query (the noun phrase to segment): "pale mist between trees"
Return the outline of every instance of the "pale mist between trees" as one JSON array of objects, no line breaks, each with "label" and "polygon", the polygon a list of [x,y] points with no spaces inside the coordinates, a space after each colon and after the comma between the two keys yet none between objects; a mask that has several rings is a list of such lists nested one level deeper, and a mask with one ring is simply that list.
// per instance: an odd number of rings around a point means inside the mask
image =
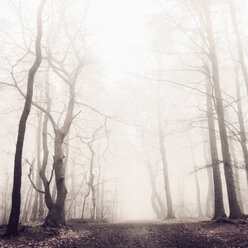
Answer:
[{"label": "pale mist between trees", "polygon": [[63,226],[68,219],[106,219],[110,221],[163,219],[193,217],[215,218],[229,216],[236,219],[248,213],[247,181],[248,175],[247,124],[248,64],[247,20],[248,6],[247,0],[167,0],[163,1],[145,0],[43,0],[39,1],[23,0],[2,0],[0,4],[0,40],[1,44],[0,89],[1,98],[0,111],[1,116],[0,131],[1,147],[0,151],[1,193],[0,223],[8,225],[6,235],[16,235],[18,223],[41,221],[47,226]]}]

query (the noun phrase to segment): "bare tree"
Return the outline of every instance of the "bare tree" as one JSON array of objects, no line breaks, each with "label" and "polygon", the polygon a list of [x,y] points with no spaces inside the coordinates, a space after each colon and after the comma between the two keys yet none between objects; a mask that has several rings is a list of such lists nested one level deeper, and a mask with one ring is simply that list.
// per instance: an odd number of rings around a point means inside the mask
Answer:
[{"label": "bare tree", "polygon": [[228,195],[229,206],[230,210],[230,218],[238,218],[243,216],[237,201],[236,193],[231,162],[231,158],[230,153],[228,140],[226,127],[225,120],[224,106],[220,84],[219,74],[219,70],[218,61],[214,36],[213,32],[212,21],[209,8],[209,2],[201,1],[201,4],[195,3],[198,10],[201,9],[199,12],[199,19],[201,23],[203,28],[205,28],[207,35],[207,39],[209,47],[209,55],[211,63],[212,79],[216,102],[215,106],[218,118],[218,125],[220,133],[220,137],[222,154],[223,159],[225,176]]},{"label": "bare tree", "polygon": [[17,235],[18,233],[17,227],[18,225],[20,213],[21,199],[20,190],[21,192],[21,186],[22,164],[22,157],[24,138],[25,137],[26,123],[30,112],[32,100],[34,79],[36,73],[39,67],[42,60],[41,46],[42,28],[42,14],[43,10],[46,0],[42,0],[39,5],[37,17],[37,32],[35,48],[36,50],[36,55],[34,63],[30,69],[28,75],[27,90],[24,108],[20,119],[18,133],[15,156],[14,175],[13,187],[12,198],[12,204],[10,216],[7,229],[5,235],[6,236]]}]

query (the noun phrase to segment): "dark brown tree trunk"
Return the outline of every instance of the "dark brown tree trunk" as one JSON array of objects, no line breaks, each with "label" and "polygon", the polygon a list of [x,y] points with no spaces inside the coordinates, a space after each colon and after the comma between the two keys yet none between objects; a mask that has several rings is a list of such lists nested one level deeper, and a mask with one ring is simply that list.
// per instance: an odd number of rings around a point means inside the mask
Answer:
[{"label": "dark brown tree trunk", "polygon": [[33,92],[33,87],[35,74],[39,67],[42,59],[41,47],[42,27],[42,13],[46,0],[41,0],[38,10],[37,19],[37,34],[36,41],[35,45],[36,55],[34,63],[30,69],[28,75],[27,90],[25,102],[24,107],[19,123],[17,142],[16,147],[14,167],[13,189],[12,194],[12,204],[10,216],[6,232],[5,231],[5,236],[17,235],[19,230],[17,230],[19,219],[20,214],[21,198],[21,188],[22,166],[22,157],[24,140],[26,128],[26,123],[30,112],[32,100]]},{"label": "dark brown tree trunk", "polygon": [[[215,122],[214,115],[213,98],[212,93],[211,84],[209,76],[206,79],[206,94],[207,116],[208,128],[210,151],[213,176],[214,188],[214,213],[213,218],[215,219],[219,217],[226,217],[225,211],[224,209],[223,198],[222,183],[221,178],[220,165],[218,155],[217,145],[216,138]],[[209,70],[206,70],[207,75],[209,72]]]},{"label": "dark brown tree trunk", "polygon": [[216,110],[218,118],[218,124],[220,133],[221,147],[224,166],[224,170],[225,174],[227,190],[228,194],[228,198],[230,213],[230,218],[236,218],[243,217],[243,215],[238,204],[235,187],[232,168],[227,133],[225,121],[224,108],[221,90],[220,86],[218,62],[215,45],[214,36],[212,28],[212,21],[210,16],[208,2],[203,2],[203,10],[205,14],[206,22],[206,27],[210,52],[210,57],[212,65],[212,72],[213,86],[215,94],[216,104]]}]

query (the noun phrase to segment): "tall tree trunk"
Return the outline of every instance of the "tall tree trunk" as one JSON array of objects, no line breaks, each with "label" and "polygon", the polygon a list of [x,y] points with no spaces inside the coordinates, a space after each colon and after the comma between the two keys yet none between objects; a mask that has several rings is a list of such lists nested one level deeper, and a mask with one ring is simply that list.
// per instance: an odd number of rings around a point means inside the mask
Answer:
[{"label": "tall tree trunk", "polygon": [[213,31],[212,26],[212,21],[210,16],[208,2],[203,2],[203,10],[205,14],[206,21],[206,25],[204,24],[202,25],[207,27],[206,28],[207,33],[210,52],[210,57],[212,65],[212,72],[213,86],[215,94],[216,104],[216,110],[218,118],[218,123],[220,134],[221,147],[224,166],[224,170],[225,174],[229,205],[230,213],[230,218],[235,218],[244,217],[240,209],[237,199],[234,181],[230,155],[229,146],[226,127],[225,121],[223,100],[220,86],[219,73],[218,61],[215,44]]},{"label": "tall tree trunk", "polygon": [[95,177],[93,171],[95,160],[95,153],[91,145],[89,145],[89,146],[91,153],[90,170],[90,175],[89,184],[91,192],[92,202],[92,207],[91,218],[95,220],[96,218],[96,191],[95,187],[94,182]]},{"label": "tall tree trunk", "polygon": [[84,197],[82,211],[81,219],[83,220],[84,218],[84,216],[86,204],[87,199],[90,193],[90,186],[88,186],[88,190]]},{"label": "tall tree trunk", "polygon": [[[36,150],[37,163],[36,174],[36,187],[40,190],[42,186],[42,182],[40,177],[39,172],[41,168],[41,160],[40,156],[41,152],[41,128],[42,116],[42,112],[38,111],[37,114],[37,119],[38,125],[37,130],[37,134],[36,145],[37,143]],[[32,210],[31,217],[30,216],[31,221],[37,220],[38,216],[39,202],[40,197],[38,196],[42,195],[37,191],[35,191],[35,197]]]},{"label": "tall tree trunk", "polygon": [[191,148],[192,160],[194,168],[194,174],[196,186],[196,191],[198,211],[198,217],[202,217],[203,215],[201,204],[201,198],[200,187],[199,183],[198,174],[195,158],[195,153],[194,148],[192,142],[191,143]]},{"label": "tall tree trunk", "polygon": [[28,221],[28,216],[30,212],[29,209],[30,205],[31,206],[30,202],[31,203],[33,188],[33,187],[34,186],[30,185],[28,190],[26,194],[25,202],[22,211],[23,209],[22,213],[23,212],[21,220],[21,222],[25,222],[24,223]]},{"label": "tall tree trunk", "polygon": [[235,79],[236,89],[237,107],[237,113],[240,130],[240,142],[243,154],[245,164],[246,174],[247,184],[248,182],[248,153],[247,144],[246,131],[244,123],[243,111],[242,106],[241,99],[240,84],[239,80],[238,69],[236,65],[234,65],[235,67]]},{"label": "tall tree trunk", "polygon": [[[42,132],[42,139],[43,157],[42,164],[41,168],[39,172],[41,179],[43,183],[45,196],[45,202],[49,212],[50,211],[51,211],[54,205],[54,202],[51,195],[50,190],[50,184],[52,177],[48,180],[46,174],[46,170],[48,162],[49,153],[48,146],[48,116],[46,113],[44,116]],[[48,76],[46,79],[46,103],[47,105],[46,110],[49,114],[50,112],[51,105],[50,101],[49,90]]]},{"label": "tall tree trunk", "polygon": [[152,191],[151,202],[152,202],[152,206],[156,215],[158,219],[167,217],[165,215],[165,207],[157,191],[154,175],[152,171],[151,164],[148,162],[145,163],[148,170],[149,180],[150,178],[150,183]]},{"label": "tall tree trunk", "polygon": [[24,140],[26,128],[26,124],[31,108],[33,92],[34,77],[40,65],[42,58],[41,48],[42,26],[42,13],[46,0],[41,0],[38,10],[37,19],[37,34],[36,38],[35,49],[36,55],[34,63],[30,69],[29,69],[27,86],[27,90],[24,107],[19,123],[17,142],[16,147],[14,167],[13,189],[12,194],[12,204],[10,216],[6,232],[5,231],[5,236],[17,235],[18,231],[17,229],[20,215],[21,199],[21,188],[22,166],[22,157]]},{"label": "tall tree trunk", "polygon": [[73,116],[75,101],[75,85],[77,78],[78,73],[73,79],[69,85],[70,91],[69,103],[68,104],[66,116],[63,123],[63,125],[60,129],[55,123],[53,127],[55,135],[54,146],[54,158],[53,167],[55,174],[55,178],[57,194],[55,202],[51,207],[45,220],[44,225],[47,226],[52,226],[57,227],[65,224],[65,203],[67,192],[65,181],[65,176],[66,164],[64,161],[65,156],[63,150],[63,145],[65,137],[67,136],[71,126],[74,117]]},{"label": "tall tree trunk", "polygon": [[231,17],[233,27],[235,36],[236,38],[237,49],[239,60],[240,65],[242,70],[243,76],[245,82],[247,93],[248,96],[248,75],[247,68],[245,62],[243,50],[241,40],[240,34],[238,28],[236,16],[235,5],[234,7],[234,2],[233,0],[229,0],[229,6]]},{"label": "tall tree trunk", "polygon": [[65,169],[64,162],[63,143],[65,136],[65,134],[60,130],[56,130],[55,135],[54,156],[54,161],[53,166],[55,173],[55,177],[57,193],[56,201],[55,202],[49,210],[49,212],[46,218],[44,225],[57,227],[65,224],[65,201],[67,193],[67,190],[65,184]]},{"label": "tall tree trunk", "polygon": [[233,141],[230,137],[230,149],[233,161],[234,175],[236,189],[237,199],[240,207],[243,212],[244,209],[241,195],[240,182],[239,175],[239,171],[237,159],[234,146],[233,143]]},{"label": "tall tree trunk", "polygon": [[169,180],[168,171],[168,167],[166,155],[164,144],[164,136],[159,123],[159,136],[160,154],[161,154],[163,170],[164,184],[166,196],[167,206],[167,217],[165,218],[170,219],[175,218],[175,216],[173,210],[171,194]]},{"label": "tall tree trunk", "polygon": [[96,203],[97,207],[96,212],[96,218],[99,219],[100,219],[100,210],[101,212],[100,207],[100,189],[101,173],[101,166],[98,158],[98,170],[97,179],[96,194],[96,200],[97,198]]},{"label": "tall tree trunk", "polygon": [[[206,216],[211,217],[213,217],[213,200],[214,196],[213,179],[212,170],[211,168],[207,168],[208,182],[208,190],[206,204]],[[202,135],[203,139],[203,150],[205,163],[206,165],[210,164],[209,157],[209,151],[207,148],[206,141],[205,143],[204,136],[205,136],[204,134]]]},{"label": "tall tree trunk", "polygon": [[[214,187],[214,213],[213,218],[215,219],[219,217],[226,217],[223,200],[222,182],[221,179],[220,165],[218,155],[216,136],[215,123],[214,114],[213,99],[211,85],[209,75],[206,79],[206,96],[207,114],[208,130],[209,140],[211,159]],[[206,72],[208,75],[209,71],[207,68]]]}]

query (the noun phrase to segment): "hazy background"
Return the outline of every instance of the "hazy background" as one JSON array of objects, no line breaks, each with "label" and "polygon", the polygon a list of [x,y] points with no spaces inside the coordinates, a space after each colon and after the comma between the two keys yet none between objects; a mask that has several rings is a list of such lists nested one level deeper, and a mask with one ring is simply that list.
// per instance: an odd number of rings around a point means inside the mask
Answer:
[{"label": "hazy background", "polygon": [[[187,35],[175,25],[175,21],[190,30],[195,28],[196,24],[188,18],[190,14],[182,1],[126,0],[94,0],[90,1],[68,1],[72,17],[77,20],[84,10],[84,5],[88,6],[85,14],[84,33],[87,66],[80,79],[77,95],[84,102],[111,117],[108,121],[108,141],[99,142],[101,162],[109,195],[118,194],[118,218],[126,220],[135,219],[155,219],[150,200],[151,190],[146,166],[144,160],[150,160],[157,173],[158,191],[164,196],[162,173],[158,149],[157,120],[159,108],[166,132],[165,145],[167,157],[172,197],[176,214],[181,211],[182,201],[187,215],[197,216],[196,191],[194,177],[194,159],[197,167],[202,167],[209,163],[209,156],[204,153],[203,144],[207,141],[205,107],[205,97],[198,91],[181,85],[186,85],[204,91],[204,76],[195,70],[200,63],[192,38],[194,38],[194,32]],[[15,89],[4,87],[0,89],[0,141],[0,169],[1,173],[0,192],[8,191],[8,199],[0,199],[1,204],[10,203],[14,155],[17,131],[17,125],[23,103],[23,99]],[[3,80],[10,81],[9,68],[22,54],[23,35],[16,13],[9,5],[7,1],[0,1],[0,41],[1,45],[0,62],[0,73]],[[233,75],[229,74],[230,58],[225,53],[234,44],[227,42],[233,39],[233,34],[230,30],[230,18],[226,4],[217,4],[214,20],[214,28],[216,32],[223,90],[226,101],[231,101],[228,95],[235,95],[232,81]],[[84,110],[73,124],[69,139],[71,144],[68,168],[68,185],[73,179],[78,189],[84,170],[83,160],[87,157],[87,149],[75,138],[78,132],[89,133],[91,123],[101,123],[103,118],[88,110]],[[21,2],[22,13],[25,21],[27,42],[35,37],[30,37],[30,33],[35,34],[35,20],[38,1],[25,0],[27,1],[14,1],[17,5]],[[24,151],[24,157],[31,161],[35,156],[35,145],[37,122],[36,118],[37,110],[33,107],[29,119]],[[56,1],[49,1],[44,18],[44,34],[43,41],[55,38],[47,36],[48,29],[57,30],[51,20],[56,19]],[[242,36],[247,41],[247,19],[248,2],[236,0],[235,4],[241,20],[240,27]],[[200,184],[202,205],[204,212],[208,187],[207,172],[203,169],[198,172]],[[54,79],[53,91],[54,101],[60,107],[60,101],[66,94],[60,83]],[[30,184],[27,178],[28,164],[23,164],[23,196],[28,189]],[[245,172],[241,171],[241,187],[245,188]],[[227,117],[235,123],[235,118],[231,110]],[[235,148],[240,158],[241,152],[240,147],[236,144]],[[140,138],[143,134],[145,138],[145,148]],[[163,80],[165,79],[182,84],[177,85]],[[194,149],[194,155],[192,155],[191,143]],[[248,50],[246,41],[243,46]],[[52,137],[49,142],[52,148]],[[36,98],[40,92],[35,92]],[[224,188],[225,200],[227,194]]]}]

